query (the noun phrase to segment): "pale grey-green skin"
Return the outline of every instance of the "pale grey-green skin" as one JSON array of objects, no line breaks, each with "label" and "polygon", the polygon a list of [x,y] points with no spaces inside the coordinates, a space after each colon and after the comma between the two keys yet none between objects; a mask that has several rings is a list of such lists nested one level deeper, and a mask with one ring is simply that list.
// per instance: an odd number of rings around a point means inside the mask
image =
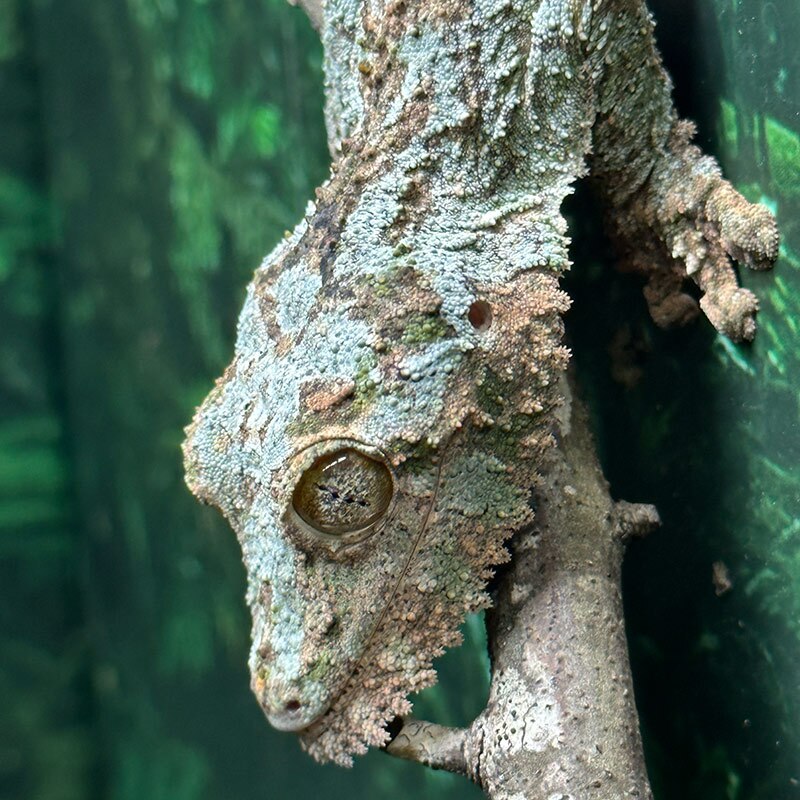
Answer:
[{"label": "pale grey-green skin", "polygon": [[[502,559],[502,541],[530,520],[527,498],[553,425],[558,375],[565,365],[559,313],[568,305],[556,282],[568,265],[566,227],[559,209],[575,180],[591,167],[612,217],[611,229],[629,260],[659,276],[693,273],[706,293],[707,313],[720,329],[736,337],[751,336],[755,300],[735,285],[727,252],[756,267],[772,260],[778,242],[769,213],[746,203],[727,187],[713,162],[691,146],[671,107],[668,82],[653,48],[651,22],[640,0],[436,0],[400,3],[330,0],[325,9],[327,120],[337,162],[306,217],[258,270],[241,315],[234,361],[195,417],[185,447],[188,483],[196,495],[221,507],[238,533],[248,574],[254,636],[250,664],[255,692],[274,725],[303,732],[304,745],[318,758],[347,763],[350,755],[385,740],[384,723],[408,709],[405,694],[432,682],[431,659],[455,640],[462,613],[486,605],[483,585],[492,565]],[[314,455],[354,442],[393,468],[396,498],[384,524],[363,541],[341,549],[299,525],[291,510],[291,491]],[[489,301],[495,314],[489,330],[475,330],[467,314],[477,299]],[[674,282],[656,294],[666,322],[676,302]],[[629,251],[648,253],[646,266]]]}]

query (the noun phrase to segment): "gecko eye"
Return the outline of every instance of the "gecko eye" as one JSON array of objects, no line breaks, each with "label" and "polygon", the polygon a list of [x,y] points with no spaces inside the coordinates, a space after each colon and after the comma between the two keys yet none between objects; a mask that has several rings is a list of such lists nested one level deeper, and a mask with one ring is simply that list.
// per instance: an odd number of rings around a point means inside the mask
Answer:
[{"label": "gecko eye", "polygon": [[382,518],[389,507],[393,492],[393,485],[391,473],[385,464],[352,448],[344,448],[317,458],[304,473],[294,491],[292,501],[294,509],[301,519],[317,531],[330,535],[341,535],[363,530],[372,526]]}]

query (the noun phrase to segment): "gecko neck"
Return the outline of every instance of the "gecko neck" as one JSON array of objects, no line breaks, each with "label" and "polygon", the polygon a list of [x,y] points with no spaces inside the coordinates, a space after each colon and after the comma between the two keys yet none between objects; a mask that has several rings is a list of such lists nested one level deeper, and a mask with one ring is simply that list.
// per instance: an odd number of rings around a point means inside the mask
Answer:
[{"label": "gecko neck", "polygon": [[529,246],[528,268],[545,266],[559,273],[569,264],[560,207],[576,178],[585,172],[584,158],[589,149],[594,90],[591,75],[580,79],[588,45],[589,9],[574,1],[486,0],[452,2],[355,2],[351,0],[328,0],[323,31],[327,101],[326,114],[330,141],[347,181],[365,160],[380,162],[364,183],[383,182],[411,220],[440,215],[450,231],[457,216],[463,235],[460,247],[469,248],[477,231],[493,230],[513,235],[515,222],[537,230],[537,244],[516,237],[519,246]]}]

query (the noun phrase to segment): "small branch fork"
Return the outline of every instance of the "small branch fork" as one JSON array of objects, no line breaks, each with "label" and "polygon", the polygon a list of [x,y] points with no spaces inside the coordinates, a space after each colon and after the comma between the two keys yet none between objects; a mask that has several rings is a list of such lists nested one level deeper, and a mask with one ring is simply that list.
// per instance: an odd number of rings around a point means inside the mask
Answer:
[{"label": "small branch fork", "polygon": [[430,767],[460,774],[467,774],[468,766],[465,751],[470,732],[469,728],[451,728],[428,722],[409,718],[403,721],[401,729],[389,744],[386,749],[391,755],[408,760],[415,761]]},{"label": "small branch fork", "polygon": [[493,676],[488,706],[468,728],[455,729],[409,718],[385,750],[392,755],[468,776],[481,786],[490,800],[613,800],[652,797],[645,770],[630,673],[619,584],[625,542],[656,529],[660,521],[654,506],[612,501],[599,466],[585,408],[564,383],[568,397],[559,448],[555,448],[549,468],[536,492],[537,508],[536,524],[513,541],[514,560],[500,582],[494,608],[487,619]]}]

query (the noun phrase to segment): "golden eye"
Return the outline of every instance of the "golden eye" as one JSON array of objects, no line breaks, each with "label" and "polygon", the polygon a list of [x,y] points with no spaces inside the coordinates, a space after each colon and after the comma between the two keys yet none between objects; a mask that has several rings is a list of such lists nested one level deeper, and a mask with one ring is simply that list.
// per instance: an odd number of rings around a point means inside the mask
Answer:
[{"label": "golden eye", "polygon": [[331,535],[342,535],[366,529],[376,524],[385,514],[392,499],[393,487],[391,473],[385,464],[352,448],[344,448],[317,458],[302,476],[294,491],[292,501],[294,509],[303,521],[320,532]]}]

